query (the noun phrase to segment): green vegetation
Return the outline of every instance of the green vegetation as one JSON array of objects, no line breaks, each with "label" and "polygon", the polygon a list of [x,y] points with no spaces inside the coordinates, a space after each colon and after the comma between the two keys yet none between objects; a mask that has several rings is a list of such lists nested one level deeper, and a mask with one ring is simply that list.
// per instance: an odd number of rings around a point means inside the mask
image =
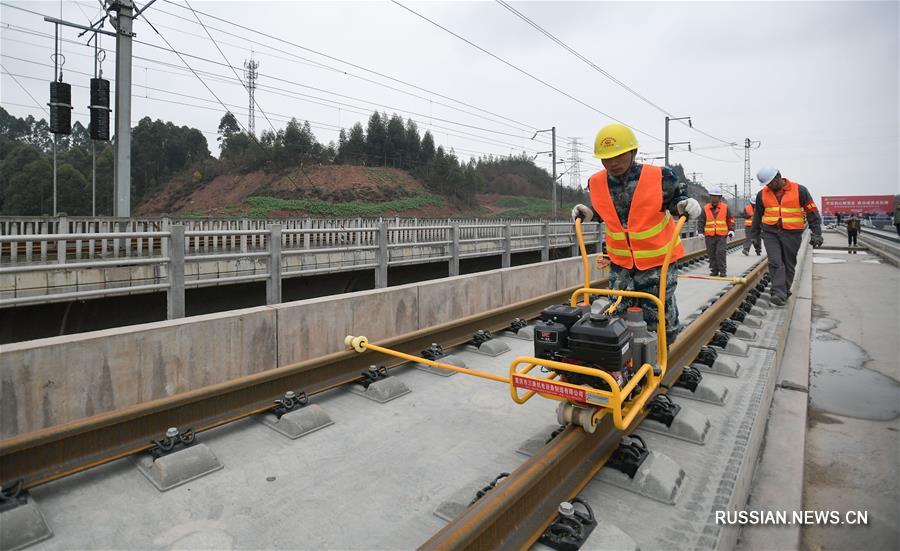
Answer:
[{"label": "green vegetation", "polygon": [[[264,187],[256,189],[261,196],[250,202],[255,213],[283,210],[304,211],[312,215],[348,216],[376,215],[388,211],[401,212],[434,205],[450,205],[463,211],[480,210],[475,194],[484,193],[512,196],[506,207],[510,216],[546,215],[553,184],[551,176],[526,154],[460,159],[452,149],[436,144],[431,132],[420,133],[415,121],[374,111],[364,127],[360,121],[338,135],[338,143],[321,144],[315,137],[309,123],[291,119],[283,129],[263,130],[258,139],[245,132],[232,112],[224,114],[218,128],[219,159],[211,156],[206,138],[199,130],[145,117],[132,130],[131,197],[133,206],[156,199],[168,184],[166,205],[155,206],[164,209],[185,203],[185,199],[222,174],[240,175],[262,170],[274,182],[283,177],[298,181],[278,204],[270,202],[278,193]],[[29,116],[20,120],[0,107],[0,214],[16,216],[50,214],[53,204],[51,150],[52,138],[46,121]],[[91,213],[91,140],[82,123],[74,121],[71,135],[58,137],[58,210],[74,217]],[[328,185],[299,190],[306,168],[319,165],[357,165],[365,168],[372,183],[379,185],[382,202],[373,204],[339,202],[348,198],[329,191]],[[110,143],[96,143],[97,215],[112,215],[113,191],[113,151]],[[406,185],[404,175],[380,167],[401,169],[426,186],[427,195],[405,198],[419,187]],[[586,201],[582,190],[557,187],[564,205]],[[238,213],[232,205],[209,205],[212,212],[222,208],[227,214]],[[303,195],[313,195],[305,199],[293,199]],[[301,176],[290,176],[296,170]]]},{"label": "green vegetation", "polygon": [[496,216],[507,218],[538,218],[548,216],[552,211],[552,201],[545,199],[530,197],[505,197],[497,200],[497,205],[508,208]]},{"label": "green vegetation", "polygon": [[331,217],[377,216],[389,212],[400,212],[432,206],[444,206],[444,198],[433,195],[422,195],[378,203],[356,202],[342,202],[336,203],[328,202],[317,199],[284,199],[273,197],[251,197],[246,200],[251,206],[250,216],[261,217],[266,217],[277,211],[297,211],[312,215]]}]

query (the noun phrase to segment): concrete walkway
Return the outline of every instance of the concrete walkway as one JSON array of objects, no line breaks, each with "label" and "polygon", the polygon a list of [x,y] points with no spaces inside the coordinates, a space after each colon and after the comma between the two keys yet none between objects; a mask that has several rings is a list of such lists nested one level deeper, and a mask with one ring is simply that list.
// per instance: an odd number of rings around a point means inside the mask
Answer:
[{"label": "concrete walkway", "polygon": [[[813,322],[811,348],[810,395],[803,502],[804,510],[839,511],[842,515],[846,511],[868,511],[868,526],[830,525],[807,525],[802,528],[802,546],[808,549],[900,549],[900,420],[897,416],[900,405],[900,366],[897,361],[900,356],[899,270],[878,260],[874,255],[821,250],[815,252],[813,270]],[[826,245],[846,245],[844,235],[826,235]]]}]

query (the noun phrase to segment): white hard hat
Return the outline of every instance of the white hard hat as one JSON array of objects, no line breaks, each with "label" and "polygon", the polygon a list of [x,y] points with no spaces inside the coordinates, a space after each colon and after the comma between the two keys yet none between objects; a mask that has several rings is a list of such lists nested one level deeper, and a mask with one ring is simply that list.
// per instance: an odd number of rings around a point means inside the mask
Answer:
[{"label": "white hard hat", "polygon": [[776,176],[779,172],[778,168],[771,166],[767,166],[760,169],[757,173],[757,178],[761,185],[765,186],[769,184]]},{"label": "white hard hat", "polygon": [[720,196],[724,195],[720,187],[717,186],[715,187],[710,188],[709,192],[708,192],[710,196],[717,195],[715,196]]}]

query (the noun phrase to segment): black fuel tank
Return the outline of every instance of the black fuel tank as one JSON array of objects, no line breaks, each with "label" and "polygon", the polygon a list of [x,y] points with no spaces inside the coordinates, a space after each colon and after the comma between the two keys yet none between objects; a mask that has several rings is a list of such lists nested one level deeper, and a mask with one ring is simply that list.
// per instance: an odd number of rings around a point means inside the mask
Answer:
[{"label": "black fuel tank", "polygon": [[619,316],[611,317],[605,314],[599,313],[585,316],[571,326],[568,331],[568,346],[573,356],[602,368],[603,370],[612,372],[625,370],[630,357],[631,337],[631,330]]}]

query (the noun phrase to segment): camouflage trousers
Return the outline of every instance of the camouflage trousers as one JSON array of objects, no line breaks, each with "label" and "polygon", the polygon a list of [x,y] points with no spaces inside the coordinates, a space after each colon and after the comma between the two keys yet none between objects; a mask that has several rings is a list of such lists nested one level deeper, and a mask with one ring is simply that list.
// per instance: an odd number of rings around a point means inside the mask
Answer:
[{"label": "camouflage trousers", "polygon": [[[609,288],[614,289],[644,292],[658,296],[661,271],[659,267],[646,270],[629,269],[610,264]],[[677,305],[675,295],[677,284],[677,269],[674,263],[669,268],[667,275],[665,306],[667,342],[671,344],[681,330]],[[657,327],[658,314],[655,303],[647,299],[638,299],[625,297],[615,313],[623,314],[628,307],[636,306],[642,308],[644,321],[648,324],[648,329],[655,332]]]}]

